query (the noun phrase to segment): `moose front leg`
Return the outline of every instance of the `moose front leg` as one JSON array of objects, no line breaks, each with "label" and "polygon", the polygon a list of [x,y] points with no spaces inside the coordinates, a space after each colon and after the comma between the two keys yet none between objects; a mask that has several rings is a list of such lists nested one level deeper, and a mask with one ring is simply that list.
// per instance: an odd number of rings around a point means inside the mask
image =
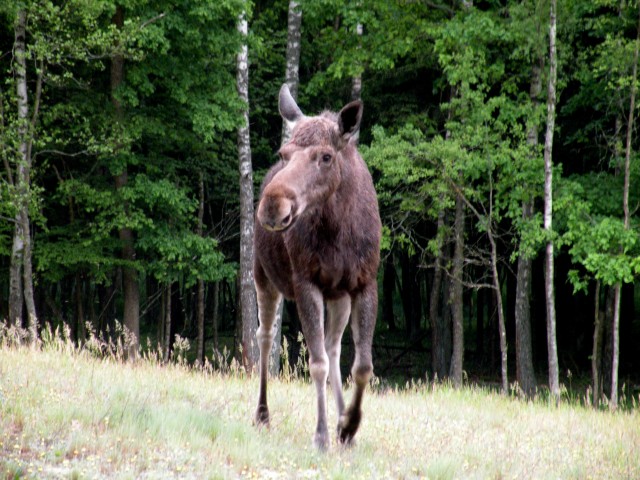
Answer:
[{"label": "moose front leg", "polygon": [[259,368],[260,381],[258,405],[255,415],[255,425],[269,425],[269,412],[267,402],[267,386],[269,367],[269,358],[273,342],[276,332],[276,327],[275,322],[278,306],[282,299],[282,296],[273,285],[259,269],[255,269],[255,282],[258,308],[259,326],[256,333],[260,353]]},{"label": "moose front leg", "polygon": [[316,388],[317,404],[317,424],[313,442],[315,446],[321,450],[326,450],[329,446],[329,437],[327,423],[326,398],[326,386],[329,370],[329,362],[324,343],[324,320],[323,297],[319,289],[308,282],[299,282],[296,286],[295,297],[303,333],[306,341],[309,354],[309,369],[311,377]]},{"label": "moose front leg", "polygon": [[341,443],[350,443],[357,432],[362,416],[361,407],[364,391],[373,373],[372,354],[372,343],[376,320],[378,296],[376,283],[372,282],[362,292],[355,296],[352,307],[351,324],[353,338],[355,349],[355,358],[351,373],[355,384],[355,390],[350,405],[340,417],[338,425],[338,438]]},{"label": "moose front leg", "polygon": [[339,417],[343,414],[345,407],[342,392],[342,382],[340,368],[341,340],[351,312],[351,298],[348,294],[338,299],[332,300],[326,302],[327,310],[325,347],[329,360],[329,380],[336,404]]}]

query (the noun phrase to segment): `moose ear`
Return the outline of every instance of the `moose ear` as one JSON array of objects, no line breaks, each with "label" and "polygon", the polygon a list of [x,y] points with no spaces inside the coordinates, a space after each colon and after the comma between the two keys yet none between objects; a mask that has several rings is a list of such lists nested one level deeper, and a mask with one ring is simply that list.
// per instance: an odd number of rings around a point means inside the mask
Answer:
[{"label": "moose ear", "polygon": [[279,94],[279,110],[282,117],[290,124],[294,124],[304,116],[300,109],[293,98],[287,84],[286,83],[282,85]]},{"label": "moose ear", "polygon": [[363,111],[363,105],[361,101],[358,100],[351,102],[341,109],[338,115],[338,123],[340,135],[347,140],[357,134],[359,130]]}]

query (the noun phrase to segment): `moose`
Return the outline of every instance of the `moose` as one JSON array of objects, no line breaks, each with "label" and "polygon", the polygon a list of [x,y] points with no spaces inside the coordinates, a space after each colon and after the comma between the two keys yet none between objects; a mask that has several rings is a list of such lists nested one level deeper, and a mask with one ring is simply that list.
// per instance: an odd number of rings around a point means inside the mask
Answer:
[{"label": "moose", "polygon": [[[283,296],[295,302],[309,353],[309,371],[317,393],[317,423],[313,443],[319,450],[326,450],[330,443],[327,424],[326,387],[328,378],[338,410],[337,441],[342,444],[351,444],[361,421],[361,406],[365,388],[373,373],[372,344],[378,303],[377,274],[380,258],[381,222],[372,178],[356,147],[355,137],[359,131],[363,109],[361,101],[351,101],[337,113],[326,111],[317,116],[304,116],[285,83],[279,92],[279,112],[292,129],[291,139],[278,150],[280,160],[269,170],[262,185],[254,237],[254,274],[259,314],[257,337],[260,352],[259,369],[259,397],[255,420],[256,425],[269,425],[267,398],[268,360],[275,334],[276,311]],[[340,368],[341,339],[350,317],[355,356],[351,372],[355,387],[350,405],[345,409]]]}]

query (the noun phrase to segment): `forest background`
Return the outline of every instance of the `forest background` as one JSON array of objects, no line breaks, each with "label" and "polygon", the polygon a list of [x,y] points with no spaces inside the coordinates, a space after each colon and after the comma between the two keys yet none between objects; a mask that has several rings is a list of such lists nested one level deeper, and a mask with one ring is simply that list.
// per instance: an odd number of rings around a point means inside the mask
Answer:
[{"label": "forest background", "polygon": [[[81,344],[90,336],[115,337],[125,325],[133,334],[130,353],[159,345],[167,359],[189,339],[191,362],[225,362],[233,355],[249,369],[255,361],[255,300],[249,269],[252,210],[263,174],[274,162],[284,131],[277,107],[278,88],[286,80],[304,112],[336,110],[352,98],[362,98],[365,109],[359,148],[375,179],[383,223],[383,262],[379,273],[380,305],[373,356],[377,375],[389,381],[417,378],[488,381],[528,396],[547,386],[556,395],[559,381],[587,378],[590,398],[597,402],[639,388],[640,294],[636,288],[640,274],[640,202],[636,94],[640,11],[636,0],[509,1],[377,0],[350,1],[136,0],[121,3],[105,0],[3,2],[0,8],[0,275],[0,315],[8,326],[31,328],[31,334],[67,325],[71,338]],[[274,370],[283,361],[296,363],[302,347],[294,304],[285,303],[281,320],[286,354],[275,353]],[[345,338],[344,369],[349,366],[349,341]]]}]

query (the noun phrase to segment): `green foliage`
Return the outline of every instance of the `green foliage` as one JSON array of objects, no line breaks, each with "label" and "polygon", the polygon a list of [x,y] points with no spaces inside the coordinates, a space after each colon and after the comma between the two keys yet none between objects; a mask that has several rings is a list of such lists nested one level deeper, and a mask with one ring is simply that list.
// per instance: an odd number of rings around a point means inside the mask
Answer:
[{"label": "green foliage", "polygon": [[441,154],[451,146],[435,139],[429,143],[424,134],[410,125],[406,125],[396,134],[390,134],[380,127],[373,128],[373,140],[370,146],[363,146],[360,151],[373,172],[384,226],[383,231],[383,247],[390,250],[396,242],[401,247],[414,251],[417,246],[418,239],[414,237],[412,230],[421,218],[434,218],[449,200],[442,195],[447,188],[438,176],[436,159],[441,158]]},{"label": "green foliage", "polygon": [[[249,37],[251,138],[256,182],[274,161],[283,125],[277,110],[277,91],[284,77],[288,1],[197,0],[190,2],[139,0],[119,4],[110,0],[0,2],[0,157],[5,168],[0,173],[0,298],[5,299],[14,219],[20,201],[30,202],[38,289],[74,283],[78,272],[92,285],[113,283],[119,267],[132,267],[152,283],[178,282],[188,288],[199,279],[214,281],[234,275],[237,256],[238,173],[235,131],[242,107],[235,90],[236,53],[241,42],[236,29],[237,14],[245,7],[251,12]],[[545,119],[548,2],[476,2],[469,9],[461,2],[308,0],[302,3],[303,17],[299,101],[305,113],[339,108],[349,99],[353,75],[362,77],[365,109],[360,139],[361,151],[373,174],[383,218],[383,249],[421,254],[422,266],[429,267],[441,247],[446,248],[455,196],[462,193],[467,204],[467,259],[481,262],[488,248],[486,233],[496,235],[500,257],[513,263],[520,255],[535,259],[548,237],[541,227],[542,147],[529,145],[530,130],[541,140]],[[638,8],[637,1],[565,0],[558,9],[559,98],[554,150],[554,240],[557,254],[571,260],[570,282],[583,290],[596,279],[606,285],[638,281],[640,176],[637,139],[632,136],[631,221],[627,231],[622,222],[622,174]],[[18,7],[28,10],[27,67],[30,108],[34,107],[36,78],[44,78],[38,117],[29,130],[33,156],[32,185],[23,192],[8,180],[17,165],[19,139],[12,55],[15,17]],[[134,261],[123,262],[120,229],[132,230],[136,255]],[[115,92],[111,90],[111,63],[116,54],[124,59],[124,80]],[[204,236],[197,235],[200,175],[205,187]],[[530,96],[533,67],[540,67],[542,89],[536,103]],[[113,20],[117,4],[123,7],[124,24],[118,29]],[[534,205],[533,218],[522,218],[523,201]],[[444,211],[446,228],[435,237],[437,217]],[[127,184],[116,190],[114,177],[127,172]]]},{"label": "green foliage", "polygon": [[[543,108],[535,106],[524,92],[520,91],[514,75],[531,75],[531,54],[524,54],[533,46],[522,46],[522,30],[530,31],[533,27],[532,21],[519,10],[514,20],[506,21],[493,12],[470,9],[458,13],[446,22],[435,22],[423,27],[433,41],[433,51],[443,72],[438,87],[449,94],[449,101],[441,104],[444,114],[448,119],[444,124],[446,135],[429,133],[410,124],[394,128],[395,133],[374,126],[372,144],[361,148],[364,158],[373,170],[383,215],[385,246],[390,248],[395,243],[413,250],[424,244],[415,231],[420,221],[434,221],[440,211],[452,208],[455,192],[462,193],[475,210],[475,227],[480,234],[486,232],[490,222],[494,228],[504,219],[509,219],[517,228],[520,248],[513,252],[533,256],[543,241],[540,218],[522,220],[522,201],[538,198],[542,190],[542,157],[540,148],[533,149],[527,142],[527,129],[541,122]],[[505,58],[502,51],[521,48],[525,50]],[[430,241],[430,249],[434,253],[438,242]]]},{"label": "green foliage", "polygon": [[[115,3],[78,0],[59,5],[38,1],[28,2],[29,35],[27,39],[28,58],[39,68],[30,74],[46,75],[33,151],[39,181],[57,185],[32,212],[44,211],[43,232],[35,243],[35,264],[43,279],[55,282],[81,268],[99,282],[109,281],[114,268],[126,263],[120,259],[119,229],[132,229],[139,254],[131,266],[154,274],[161,281],[183,280],[188,287],[198,278],[214,281],[234,273],[233,265],[226,263],[216,240],[195,235],[196,203],[188,186],[195,184],[189,177],[194,167],[210,172],[206,165],[214,159],[220,133],[235,129],[240,106],[235,97],[234,56],[238,44],[234,21],[242,5],[240,1],[206,1],[181,6],[143,1],[128,4],[124,9],[124,26],[119,30],[112,21]],[[125,58],[125,81],[114,96],[123,105],[124,117],[115,121],[109,84],[109,65],[116,52]],[[14,114],[9,106],[13,100],[10,88],[3,89],[4,112],[2,145],[16,149]],[[125,187],[115,190],[112,177],[127,170],[129,179]],[[2,252],[8,253],[10,231],[3,230]],[[16,12],[8,8],[1,10],[10,25]],[[2,196],[11,197],[11,186],[3,182]],[[14,211],[3,203],[2,215],[11,218]]]},{"label": "green foliage", "polygon": [[145,270],[153,275],[162,283],[168,283],[183,280],[187,288],[193,286],[199,278],[208,282],[213,282],[232,277],[236,272],[235,266],[225,263],[224,255],[218,250],[218,242],[213,239],[199,236],[187,230],[179,231],[175,229],[170,229],[165,225],[151,226],[142,233],[138,242],[138,247],[152,259]]},{"label": "green foliage", "polygon": [[187,287],[194,285],[198,278],[210,281],[216,281],[231,275],[236,271],[232,265],[226,264],[215,240],[199,236],[194,233],[196,203],[190,198],[185,190],[177,188],[167,180],[152,181],[145,175],[139,173],[130,184],[118,190],[100,190],[81,182],[67,181],[61,185],[59,198],[64,202],[68,198],[73,198],[81,213],[86,214],[86,223],[78,220],[67,228],[54,228],[42,239],[38,258],[38,269],[46,276],[54,280],[80,266],[93,272],[99,281],[106,278],[105,268],[125,264],[119,257],[120,244],[115,238],[119,229],[128,228],[135,233],[140,254],[133,267],[152,274],[162,283],[183,280]]},{"label": "green foliage", "polygon": [[[621,218],[604,214],[600,211],[592,211],[602,207],[603,202],[590,202],[589,188],[584,188],[582,183],[568,183],[563,189],[562,206],[566,206],[564,218],[566,222],[566,230],[560,241],[568,246],[568,251],[574,262],[591,276],[606,285],[613,285],[620,282],[631,283],[640,273],[640,237],[637,222],[632,229],[625,229]],[[585,290],[589,283],[584,275],[580,275],[580,270],[573,270],[570,275],[569,279],[576,290]],[[592,182],[587,182],[589,187],[593,186]]]}]

